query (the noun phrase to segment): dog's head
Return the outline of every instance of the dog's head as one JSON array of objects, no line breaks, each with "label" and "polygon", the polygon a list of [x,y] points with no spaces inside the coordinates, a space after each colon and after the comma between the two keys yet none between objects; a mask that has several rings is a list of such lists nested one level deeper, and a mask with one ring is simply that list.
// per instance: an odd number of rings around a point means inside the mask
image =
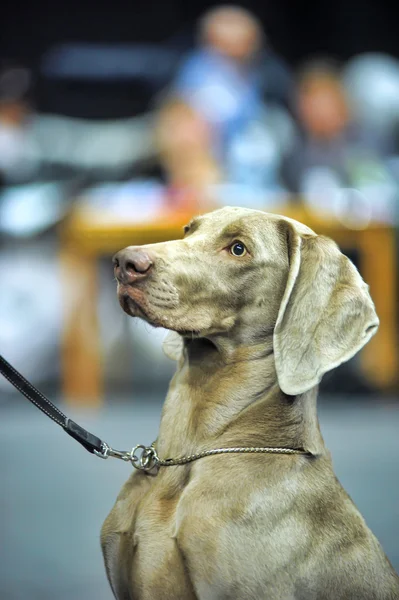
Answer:
[{"label": "dog's head", "polygon": [[153,325],[164,327],[186,337],[205,337],[209,339],[227,335],[238,344],[256,344],[272,334],[277,375],[281,389],[291,395],[302,393],[319,383],[323,374],[352,357],[377,330],[378,320],[367,287],[354,266],[331,240],[317,235],[304,225],[284,217],[248,209],[224,208],[194,219],[186,226],[184,239],[139,247],[128,247],[115,255],[114,262],[120,304],[129,315],[141,317]]}]

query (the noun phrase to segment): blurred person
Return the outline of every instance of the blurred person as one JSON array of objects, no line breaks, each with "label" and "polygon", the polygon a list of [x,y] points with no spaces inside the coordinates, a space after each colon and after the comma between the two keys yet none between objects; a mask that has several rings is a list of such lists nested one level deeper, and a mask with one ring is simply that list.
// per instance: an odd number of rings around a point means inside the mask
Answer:
[{"label": "blurred person", "polygon": [[359,121],[372,126],[381,134],[388,149],[392,148],[392,129],[399,124],[399,60],[391,56],[381,53],[371,53],[367,52],[353,57],[345,66],[343,70],[343,78],[352,110],[357,114]]},{"label": "blurred person", "polygon": [[33,112],[30,96],[31,90],[31,73],[26,69],[19,66],[5,66],[0,71],[0,178],[6,183],[14,183],[30,179],[37,168],[34,145],[30,131],[30,118]]},{"label": "blurred person", "polygon": [[388,157],[387,166],[398,184],[399,181],[399,59],[383,53],[365,52],[352,58],[347,64],[344,69],[343,75],[351,106],[361,122],[370,125],[377,131],[384,144]]},{"label": "blurred person", "polygon": [[[172,87],[173,95],[181,101],[179,112],[182,120],[187,122],[187,109],[182,108],[184,103],[191,111],[192,125],[195,113],[198,128],[207,131],[206,138],[201,137],[201,156],[204,163],[217,165],[219,181],[229,184],[229,195],[231,199],[231,184],[241,189],[239,201],[243,202],[242,193],[249,190],[254,192],[248,202],[254,204],[256,192],[271,191],[277,193],[281,191],[278,174],[281,158],[291,134],[289,117],[281,107],[265,105],[262,80],[264,61],[273,60],[272,56],[262,55],[264,38],[261,26],[257,18],[245,9],[234,6],[221,6],[210,10],[199,22],[199,47],[184,61]],[[212,185],[215,180],[215,169],[210,168],[203,182]],[[178,160],[185,161],[185,155],[182,150]],[[280,68],[274,63],[274,74]]]},{"label": "blurred person", "polygon": [[333,214],[342,219],[351,227],[366,226],[371,220],[382,221],[393,221],[395,214],[395,206],[397,199],[397,187],[386,166],[386,149],[377,131],[361,122],[351,110],[346,91],[336,66],[327,61],[316,61],[305,66],[299,76],[297,94],[297,110],[301,132],[286,161],[284,169],[286,183],[293,192],[301,195],[315,211]]},{"label": "blurred person", "polygon": [[218,165],[209,150],[212,135],[208,124],[192,107],[177,97],[172,97],[163,104],[159,112],[155,129],[155,136],[163,170],[167,181],[167,196],[174,202],[175,206],[181,204],[189,208],[191,204],[204,203],[207,196],[208,187],[219,182],[221,175]]}]

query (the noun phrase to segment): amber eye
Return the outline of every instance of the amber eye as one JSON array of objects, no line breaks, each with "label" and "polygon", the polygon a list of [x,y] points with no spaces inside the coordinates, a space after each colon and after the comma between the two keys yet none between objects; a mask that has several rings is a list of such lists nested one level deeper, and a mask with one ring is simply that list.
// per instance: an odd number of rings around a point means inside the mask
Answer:
[{"label": "amber eye", "polygon": [[244,256],[246,254],[247,250],[244,244],[240,242],[234,242],[230,248],[230,252],[233,256],[240,257]]}]

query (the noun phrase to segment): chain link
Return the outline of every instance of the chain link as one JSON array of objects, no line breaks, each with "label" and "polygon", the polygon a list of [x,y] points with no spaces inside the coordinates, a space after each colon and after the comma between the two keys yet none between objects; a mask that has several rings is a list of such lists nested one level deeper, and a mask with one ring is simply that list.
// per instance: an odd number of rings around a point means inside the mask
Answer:
[{"label": "chain link", "polygon": [[[250,453],[258,453],[281,454],[291,455],[298,454],[308,454],[306,451],[297,449],[271,447],[233,447],[229,448],[221,448],[203,451],[199,453],[173,459],[161,460],[156,453],[156,463],[160,466],[170,466],[183,465],[208,456],[223,454],[230,454],[237,453],[241,454]],[[150,447],[156,452],[154,444]]]}]

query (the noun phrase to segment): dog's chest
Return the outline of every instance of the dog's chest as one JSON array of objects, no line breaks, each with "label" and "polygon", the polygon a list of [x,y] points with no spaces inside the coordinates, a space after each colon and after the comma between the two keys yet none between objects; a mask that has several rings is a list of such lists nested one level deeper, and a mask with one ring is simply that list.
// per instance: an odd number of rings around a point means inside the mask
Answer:
[{"label": "dog's chest", "polygon": [[161,479],[155,479],[145,494],[139,494],[134,498],[130,497],[130,510],[133,517],[132,527],[130,533],[133,544],[131,556],[131,563],[128,567],[132,596],[136,600],[149,599],[154,600],[172,598],[178,600],[190,600],[195,598],[176,538],[177,523],[176,522],[177,508],[181,495],[182,487],[175,480],[169,484]]}]

